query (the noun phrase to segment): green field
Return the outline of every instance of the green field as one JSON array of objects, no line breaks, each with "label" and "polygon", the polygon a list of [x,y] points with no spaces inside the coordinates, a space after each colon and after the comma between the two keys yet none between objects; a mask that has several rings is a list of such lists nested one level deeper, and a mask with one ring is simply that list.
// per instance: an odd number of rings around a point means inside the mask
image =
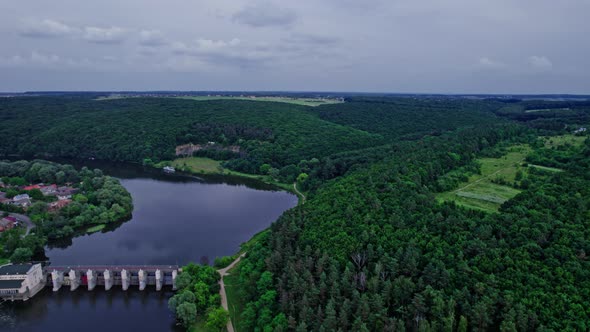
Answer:
[{"label": "green field", "polygon": [[186,157],[173,160],[170,164],[174,168],[185,171],[194,173],[215,174],[219,174],[223,172],[223,168],[221,166],[221,162],[211,159],[207,158],[193,157]]},{"label": "green field", "polygon": [[570,145],[578,146],[582,145],[587,138],[586,136],[564,135],[559,136],[548,136],[542,137],[545,143],[545,147],[549,148],[553,148],[567,144],[572,144]]},{"label": "green field", "polygon": [[249,100],[256,101],[277,102],[288,103],[293,104],[313,107],[328,104],[335,104],[342,103],[342,101],[334,99],[316,98],[303,98],[281,97],[260,97],[238,96],[196,96],[192,97],[178,97],[176,98],[195,100],[199,101],[220,100]]},{"label": "green field", "polygon": [[468,181],[460,184],[458,189],[441,193],[437,195],[437,199],[441,201],[453,201],[460,205],[489,212],[493,212],[497,211],[501,204],[517,195],[521,191],[506,185],[495,184],[492,180],[503,181],[510,183],[514,183],[518,170],[524,171],[521,163],[530,151],[529,145],[517,145],[510,148],[507,154],[499,158],[482,158],[477,160],[481,166],[481,174],[475,174],[470,176]]},{"label": "green field", "polygon": [[106,225],[105,224],[102,224],[98,225],[91,227],[86,230],[86,233],[94,233],[100,231],[106,227]]},{"label": "green field", "polygon": [[235,171],[222,167],[221,162],[209,158],[199,157],[185,157],[183,158],[179,158],[172,161],[166,161],[156,164],[155,167],[162,168],[165,166],[171,166],[178,170],[189,173],[197,174],[218,174],[255,179],[262,182],[273,185],[290,192],[294,192],[293,185],[279,182],[271,178],[272,177],[256,174],[249,174]]}]

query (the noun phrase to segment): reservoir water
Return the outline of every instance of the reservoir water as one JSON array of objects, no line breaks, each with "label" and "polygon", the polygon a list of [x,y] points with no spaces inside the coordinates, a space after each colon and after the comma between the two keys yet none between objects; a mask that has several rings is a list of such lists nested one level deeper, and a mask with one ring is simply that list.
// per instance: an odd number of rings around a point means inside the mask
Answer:
[{"label": "reservoir water", "polygon": [[[146,170],[139,166],[96,163],[90,166],[102,168],[106,174],[118,177],[133,197],[134,210],[132,219],[94,234],[78,236],[67,242],[49,244],[45,252],[53,265],[96,264],[185,264],[189,262],[213,261],[215,257],[235,254],[239,249],[239,245],[266,228],[286,210],[297,204],[297,197],[291,194],[254,181],[223,177],[200,178],[177,175],[165,175],[155,170]],[[172,290],[157,292],[149,287],[141,292],[135,289],[124,292],[115,287],[107,293],[100,286],[91,292],[81,287],[73,292],[64,287],[54,294],[48,287],[32,299],[24,303],[5,303],[0,306],[0,331],[34,332],[39,331],[121,331],[138,328],[144,331],[176,331],[173,318],[167,307],[168,298],[172,295]]]}]

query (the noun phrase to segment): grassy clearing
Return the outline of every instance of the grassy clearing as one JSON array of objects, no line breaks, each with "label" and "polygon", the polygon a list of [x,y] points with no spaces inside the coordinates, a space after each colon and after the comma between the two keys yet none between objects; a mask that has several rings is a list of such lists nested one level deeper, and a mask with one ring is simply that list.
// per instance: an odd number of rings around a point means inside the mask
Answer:
[{"label": "grassy clearing", "polygon": [[88,228],[86,231],[86,233],[94,233],[102,230],[107,226],[104,224],[100,224],[102,225],[98,225]]},{"label": "grassy clearing", "polygon": [[240,286],[239,263],[234,268],[229,271],[229,274],[224,277],[224,280],[226,289],[226,293],[228,301],[228,306],[230,317],[235,330],[240,331],[244,330],[242,324],[240,315],[243,311],[245,307],[244,297]]},{"label": "grassy clearing", "polygon": [[221,166],[221,162],[211,159],[207,158],[191,157],[183,158],[176,159],[169,164],[176,169],[185,170],[193,173],[210,174],[219,174],[223,172],[223,168]]},{"label": "grassy clearing", "polygon": [[255,101],[278,102],[287,103],[299,105],[315,107],[320,105],[342,103],[340,100],[333,99],[315,98],[302,98],[280,97],[250,97],[246,96],[242,97],[238,96],[194,96],[192,97],[178,97],[176,98],[195,100],[199,101],[218,100],[250,100]]},{"label": "grassy clearing", "polygon": [[3,265],[10,263],[10,260],[7,258],[0,258],[0,266]]},{"label": "grassy clearing", "polygon": [[539,165],[529,164],[528,163],[528,167],[530,167],[542,170],[553,172],[564,172],[564,170],[559,168],[548,167]]},{"label": "grassy clearing", "polygon": [[460,184],[458,189],[438,194],[437,199],[441,201],[453,201],[460,205],[470,208],[491,212],[497,211],[501,204],[517,195],[521,191],[506,185],[501,185],[493,182],[494,180],[509,183],[515,182],[517,172],[524,169],[520,164],[531,150],[528,145],[515,145],[509,149],[507,154],[499,158],[482,158],[477,160],[481,166],[481,174],[477,174],[470,176],[467,182]]},{"label": "grassy clearing", "polygon": [[581,146],[587,137],[586,136],[564,135],[559,136],[546,136],[541,138],[544,140],[545,147],[550,148],[555,148],[566,144],[570,144],[576,146]]},{"label": "grassy clearing", "polygon": [[166,161],[156,164],[155,167],[162,168],[165,166],[171,166],[178,170],[194,174],[214,174],[227,175],[246,178],[255,179],[262,182],[273,185],[286,191],[294,192],[292,184],[287,184],[279,182],[268,176],[253,174],[249,174],[235,171],[224,168],[221,166],[221,162],[209,158],[197,157],[187,157],[185,158],[179,158],[172,161]]}]

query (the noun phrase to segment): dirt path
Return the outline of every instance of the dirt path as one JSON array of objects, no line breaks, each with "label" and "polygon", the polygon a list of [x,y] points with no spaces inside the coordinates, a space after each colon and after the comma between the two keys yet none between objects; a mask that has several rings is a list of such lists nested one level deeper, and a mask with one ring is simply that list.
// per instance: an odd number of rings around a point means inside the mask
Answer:
[{"label": "dirt path", "polygon": [[[226,267],[222,269],[216,270],[221,276],[219,283],[220,287],[220,291],[221,303],[222,307],[229,312],[228,305],[227,297],[225,288],[224,279],[225,276],[228,275],[228,271],[232,269],[241,259],[247,253],[242,253],[239,257]],[[227,325],[227,332],[234,332],[233,324],[229,318]]]},{"label": "dirt path", "polygon": [[302,197],[301,203],[304,204],[306,199],[305,195],[298,190],[296,184],[296,182],[294,182],[293,185],[294,191],[299,195]]},{"label": "dirt path", "polygon": [[468,184],[465,186],[455,190],[454,193],[458,193],[458,192],[463,190],[484,180],[489,178],[506,169],[524,161],[526,159],[524,158],[520,160],[515,162],[512,164],[510,166],[499,169],[493,173],[489,175],[483,177],[473,182]]}]

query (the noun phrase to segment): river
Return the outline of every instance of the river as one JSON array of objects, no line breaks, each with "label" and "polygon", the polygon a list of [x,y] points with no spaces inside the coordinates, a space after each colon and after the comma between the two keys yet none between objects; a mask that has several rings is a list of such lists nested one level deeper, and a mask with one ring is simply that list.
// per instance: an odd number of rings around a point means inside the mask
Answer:
[{"label": "river", "polygon": [[[239,249],[239,245],[266,228],[286,210],[297,204],[297,196],[254,181],[224,177],[213,177],[201,178],[178,175],[165,175],[155,170],[146,170],[139,166],[124,164],[93,163],[89,166],[100,167],[107,174],[117,177],[132,195],[134,207],[132,219],[98,233],[76,237],[69,241],[47,245],[46,254],[53,265],[83,264],[185,264],[189,262],[212,261],[215,257],[235,254]],[[136,328],[146,331],[177,331],[173,317],[167,307],[168,298],[174,293],[169,289],[157,293],[152,285],[142,292],[135,289],[123,292],[116,286],[107,293],[99,285],[94,291],[88,291],[82,287],[73,292],[65,287],[55,293],[48,287],[26,303],[6,303],[0,306],[0,330],[24,332],[49,331],[119,331]]]}]

